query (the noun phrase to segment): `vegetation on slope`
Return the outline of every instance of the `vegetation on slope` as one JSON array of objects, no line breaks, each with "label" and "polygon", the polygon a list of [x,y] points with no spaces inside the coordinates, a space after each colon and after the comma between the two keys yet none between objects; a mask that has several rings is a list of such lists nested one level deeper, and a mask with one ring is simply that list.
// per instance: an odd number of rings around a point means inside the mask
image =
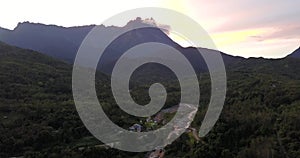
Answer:
[{"label": "vegetation on slope", "polygon": [[[71,78],[72,66],[57,60],[29,50],[25,50],[9,46],[1,43],[0,48],[0,151],[0,157],[22,156],[29,157],[128,157],[144,157],[145,153],[129,153],[97,146],[102,143],[91,136],[82,123],[76,111],[72,97],[71,84]],[[166,158],[183,157],[204,157],[208,158],[221,157],[229,158],[236,157],[241,158],[260,157],[264,158],[273,157],[299,157],[300,153],[299,147],[300,129],[300,91],[299,70],[299,59],[270,61],[260,59],[263,61],[254,61],[248,64],[240,63],[233,68],[229,68],[228,75],[228,90],[224,109],[218,122],[210,133],[198,143],[189,134],[184,134],[171,145],[166,147]],[[97,78],[97,85],[99,99],[103,104],[105,111],[113,121],[125,129],[143,118],[135,118],[121,111],[117,106],[109,89],[110,82],[106,76],[98,73]],[[210,95],[210,83],[208,74],[200,74],[201,98],[200,107],[192,126],[200,127]],[[149,102],[148,88],[151,83],[148,78],[146,84],[141,85],[141,78],[138,85],[133,85],[131,93],[138,103],[143,104]],[[177,81],[164,81],[163,82],[169,92],[166,107],[177,104],[180,95]]]}]

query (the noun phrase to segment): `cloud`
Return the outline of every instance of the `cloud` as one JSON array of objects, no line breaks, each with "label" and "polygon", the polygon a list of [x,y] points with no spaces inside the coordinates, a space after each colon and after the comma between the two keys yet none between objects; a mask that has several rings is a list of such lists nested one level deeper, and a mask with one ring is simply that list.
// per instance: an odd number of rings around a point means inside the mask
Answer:
[{"label": "cloud", "polygon": [[209,24],[207,25],[208,31],[212,36],[218,47],[221,51],[236,55],[239,55],[247,57],[253,56],[276,57],[282,57],[299,47],[300,43],[300,1],[288,0],[283,1],[281,0],[263,1],[255,0],[246,0],[242,1],[234,0],[227,0],[226,3],[220,3],[216,0],[206,1],[208,0],[192,0],[191,5],[195,6],[194,12],[197,13],[197,17],[203,21],[208,20]]},{"label": "cloud", "polygon": [[153,18],[147,18],[143,20],[144,23],[152,25],[159,28],[164,32],[167,34],[169,34],[171,29],[171,26],[166,24],[160,24],[156,22]]},{"label": "cloud", "polygon": [[244,30],[264,28],[274,28],[278,29],[283,28],[286,26],[288,27],[300,24],[300,11],[299,7],[300,5],[300,1],[288,0],[283,1],[281,0],[264,1],[254,0],[246,0],[242,1],[232,0],[227,0],[226,3],[219,3],[215,0],[208,1],[204,0],[193,0],[193,5],[199,6],[197,11],[198,17],[204,20],[209,18],[214,20],[211,21],[215,21],[209,30],[209,31],[214,33],[223,32],[229,32],[240,30]]},{"label": "cloud", "polygon": [[299,39],[300,37],[300,24],[296,24],[292,25],[285,25],[280,27],[274,32],[266,36],[262,37],[262,39],[296,39],[294,38]]}]

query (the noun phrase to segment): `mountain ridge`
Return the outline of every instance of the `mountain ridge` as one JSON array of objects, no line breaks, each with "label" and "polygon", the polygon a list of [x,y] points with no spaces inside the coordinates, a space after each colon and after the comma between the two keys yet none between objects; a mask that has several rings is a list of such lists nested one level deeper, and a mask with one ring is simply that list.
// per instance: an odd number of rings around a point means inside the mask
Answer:
[{"label": "mountain ridge", "polygon": [[[81,43],[86,36],[96,25],[92,25],[68,27],[53,25],[49,25],[38,23],[24,22],[18,24],[14,30],[11,30],[0,28],[0,40],[10,45],[39,52],[70,63],[73,63],[78,49],[80,47]],[[116,62],[122,54],[131,48],[139,44],[150,42],[164,43],[180,51],[190,62],[196,71],[198,73],[207,72],[207,67],[204,59],[198,52],[198,50],[205,51],[209,51],[211,49],[191,47],[183,47],[176,43],[166,34],[166,30],[163,30],[157,27],[137,29],[125,33],[112,42],[107,48],[98,64],[98,69],[107,74],[111,74],[113,68]],[[257,59],[254,61],[262,62],[261,59],[270,60],[265,58],[246,58],[238,56],[233,56],[217,50],[212,50],[212,52],[220,52],[226,67],[231,67],[234,65],[241,67],[239,64],[253,59]],[[136,18],[135,20],[131,20],[124,27],[114,26],[108,26],[100,25],[100,28],[108,32],[120,31],[122,29],[133,27],[136,25],[151,25],[147,23],[144,23],[141,18]],[[287,57],[300,58],[300,54],[299,49]],[[142,52],[138,54],[142,57],[146,54]]]},{"label": "mountain ridge", "polygon": [[288,57],[299,58],[300,58],[300,47],[294,51],[289,55],[288,56]]},{"label": "mountain ridge", "polygon": [[[146,24],[148,23],[143,23],[143,20],[138,17],[136,19],[128,21],[124,26],[116,26],[112,25],[110,26],[106,26],[102,24],[100,25],[92,24],[88,25],[68,26],[64,26],[52,24],[47,24],[36,22],[28,22],[30,21],[19,22],[15,28],[14,29],[10,29],[6,28],[0,26],[0,37],[0,41],[5,42],[12,45],[23,48],[27,49],[27,48],[20,46],[20,45],[9,40],[8,41],[4,39],[1,36],[3,36],[3,34],[7,34],[7,32],[14,32],[20,30],[18,29],[22,29],[27,26],[35,27],[54,28],[67,30],[82,29],[86,29],[90,30],[94,27],[96,26],[100,26],[104,28],[117,28],[117,29],[125,27],[133,23],[141,23]],[[294,53],[297,51],[299,52],[300,50],[300,45],[299,48],[292,53],[286,56],[297,57],[299,56],[300,59],[300,55],[295,56],[293,53]],[[248,59],[248,58],[243,57],[229,54],[225,52],[221,52],[220,50],[220,52],[233,57],[239,57],[243,58]],[[40,50],[37,50],[34,48],[31,50],[40,51],[47,54],[48,53]],[[194,47],[191,46],[187,47],[184,48],[202,48],[200,47]],[[251,58],[258,58],[256,57],[248,57]],[[261,58],[268,59],[268,58],[261,57]],[[282,59],[280,58],[273,58],[276,59]],[[296,54],[300,54],[300,53],[298,53]]]},{"label": "mountain ridge", "polygon": [[[0,41],[19,47],[27,49],[30,49],[44,53],[48,55],[62,59],[71,62],[74,60],[74,57],[81,43],[84,38],[95,25],[76,26],[72,27],[66,27],[54,25],[49,25],[38,23],[24,22],[19,24],[12,30],[5,29],[0,27]],[[163,30],[151,32],[150,28],[147,34],[141,37],[144,38],[160,38],[164,38],[157,42],[166,41],[170,44],[176,46],[181,47],[181,46],[168,37]],[[101,28],[108,29],[105,31],[113,31],[124,28],[134,25],[148,24],[142,22],[144,21],[139,18],[129,21],[124,27],[112,26],[108,26],[100,25]]]}]

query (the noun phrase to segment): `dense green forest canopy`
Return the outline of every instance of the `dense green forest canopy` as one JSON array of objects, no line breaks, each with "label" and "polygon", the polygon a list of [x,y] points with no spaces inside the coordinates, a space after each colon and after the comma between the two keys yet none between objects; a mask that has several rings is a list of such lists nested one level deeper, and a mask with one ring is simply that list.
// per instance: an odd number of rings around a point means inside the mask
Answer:
[{"label": "dense green forest canopy", "polygon": [[[29,157],[70,157],[74,158],[79,157],[143,157],[148,153],[134,153],[124,152],[106,147],[89,133],[81,121],[76,111],[72,95],[71,82],[72,65],[60,61],[33,51],[21,49],[0,43],[0,157],[24,156]],[[264,158],[273,157],[286,157],[295,158],[300,156],[300,79],[300,60],[291,58],[277,60],[255,59],[249,59],[227,66],[228,87],[226,100],[222,114],[216,125],[211,132],[198,143],[194,139],[190,134],[184,134],[172,144],[166,147],[166,158],[183,157],[199,157],[212,158],[219,157],[230,158],[234,157],[245,158],[260,157]],[[105,111],[114,122],[123,128],[127,128],[131,125],[146,118],[137,118],[130,116],[118,108],[110,91],[110,84],[109,77],[98,72],[96,76],[96,85],[99,99]],[[191,126],[199,128],[206,111],[206,107],[210,96],[210,80],[208,74],[203,73],[198,76],[201,89],[201,95],[200,108]],[[148,89],[152,82],[157,82],[161,78],[151,78],[149,74],[146,82],[142,83],[142,70],[135,75],[138,84],[132,83],[131,94],[139,104],[149,103]],[[180,88],[176,80],[163,80],[162,83],[168,91],[168,97],[164,108],[179,104]]]}]

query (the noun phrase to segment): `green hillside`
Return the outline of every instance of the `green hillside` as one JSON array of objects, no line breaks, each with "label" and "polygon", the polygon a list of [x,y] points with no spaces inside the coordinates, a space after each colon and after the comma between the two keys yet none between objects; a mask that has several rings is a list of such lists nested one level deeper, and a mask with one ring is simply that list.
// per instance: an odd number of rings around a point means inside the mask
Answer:
[{"label": "green hillside", "polygon": [[[72,66],[60,61],[29,50],[20,49],[0,43],[0,150],[0,157],[22,156],[27,157],[68,157],[72,158],[81,157],[98,157],[109,158],[144,157],[147,153],[129,153],[103,147],[86,129],[79,118],[75,108],[72,96],[71,81]],[[219,120],[211,132],[198,143],[190,134],[184,134],[171,145],[167,146],[165,158],[183,157],[188,158],[204,157],[209,158],[221,157],[228,158],[250,158],[254,157],[269,158],[279,158],[284,157],[297,158],[300,154],[300,86],[299,73],[300,62],[296,59],[271,60],[259,59],[250,59],[228,67],[228,87],[227,96],[223,111]],[[119,109],[114,101],[109,88],[110,83],[107,76],[98,73],[96,79],[98,92],[99,100],[103,103],[104,109],[111,119],[123,128],[127,128],[134,123],[146,119],[132,117]],[[210,95],[210,83],[208,74],[201,74],[200,86],[201,90],[201,96],[200,107],[192,126],[196,128],[200,127]],[[169,93],[166,108],[176,104],[180,95],[177,81],[162,81]],[[141,104],[149,102],[148,94],[149,80],[146,85],[141,85],[141,79],[138,84],[132,88],[132,96]]]},{"label": "green hillside", "polygon": [[280,76],[285,76],[289,78],[298,79],[300,79],[300,61],[298,58],[294,58],[286,57],[288,58],[278,59],[267,59],[269,60],[262,58],[251,58],[242,60],[238,62],[232,64],[227,67],[230,71],[248,72],[261,73]]}]

